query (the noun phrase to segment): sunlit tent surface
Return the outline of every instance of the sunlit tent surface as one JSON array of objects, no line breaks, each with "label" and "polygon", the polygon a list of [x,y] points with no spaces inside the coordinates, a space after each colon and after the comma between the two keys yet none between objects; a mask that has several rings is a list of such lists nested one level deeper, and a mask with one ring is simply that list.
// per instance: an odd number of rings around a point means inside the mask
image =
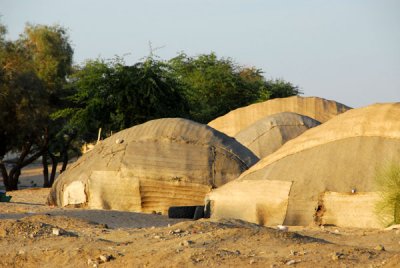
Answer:
[{"label": "sunlit tent surface", "polygon": [[350,109],[351,108],[337,102],[316,97],[306,97],[292,96],[294,97],[282,98],[278,98],[236,109],[228,113],[209,122],[208,125],[230,136],[234,137],[237,133],[259,120],[267,116],[283,112],[292,112],[307,116],[323,123],[336,116]]},{"label": "sunlit tent surface", "polygon": [[166,212],[170,206],[193,205],[204,205],[204,198],[211,188],[218,187],[236,178],[245,170],[257,162],[258,158],[249,150],[234,139],[207,126],[185,119],[174,118],[155,120],[118,132],[95,146],[93,150],[85,154],[74,163],[63,173],[58,178],[52,188],[47,203],[61,206],[83,204],[90,208],[101,209],[111,209],[144,212]]},{"label": "sunlit tent surface", "polygon": [[298,136],[307,130],[320,124],[319,122],[309,117],[289,112],[284,112],[282,113],[274,114],[261,119],[239,132],[235,137],[235,139],[248,148],[260,158],[262,158],[272,153],[281,147],[286,142]]},{"label": "sunlit tent surface", "polygon": [[[392,161],[400,161],[400,103],[377,104],[358,109],[350,110],[336,117],[321,125],[311,129],[294,139],[289,141],[274,153],[264,158],[234,181],[225,185],[209,195],[214,212],[214,217],[232,217],[267,224],[307,225],[314,222],[347,226],[372,227],[379,227],[380,223],[374,212],[374,205],[377,200],[377,185],[374,178],[377,169]],[[247,209],[244,215],[243,208]]]}]

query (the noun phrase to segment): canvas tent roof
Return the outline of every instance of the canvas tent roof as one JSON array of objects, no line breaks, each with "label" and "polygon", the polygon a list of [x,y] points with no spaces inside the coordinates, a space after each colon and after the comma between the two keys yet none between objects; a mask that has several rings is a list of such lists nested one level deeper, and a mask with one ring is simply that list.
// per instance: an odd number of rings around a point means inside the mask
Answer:
[{"label": "canvas tent roof", "polygon": [[[272,201],[278,204],[283,204],[287,201],[285,195],[289,197],[286,215],[283,223],[289,225],[307,225],[313,222],[321,200],[321,195],[326,195],[324,200],[348,200],[352,200],[360,206],[369,205],[369,212],[364,211],[360,208],[356,209],[350,206],[343,208],[341,217],[357,212],[370,214],[373,206],[365,202],[358,202],[358,195],[348,196],[354,190],[364,194],[363,200],[374,200],[373,192],[378,191],[374,178],[377,169],[391,161],[400,161],[400,103],[390,103],[388,104],[377,104],[349,111],[336,117],[321,125],[311,129],[294,139],[289,141],[274,153],[264,158],[233,182],[216,190],[217,195],[210,194],[210,199],[218,203],[218,195],[224,195],[224,189],[236,185],[236,189],[240,192],[241,184],[245,182],[260,182],[259,187],[264,187],[266,194],[271,192],[269,184],[279,182],[287,182],[283,185],[279,185],[282,193]],[[360,226],[360,219],[349,217],[345,219],[350,225]],[[253,196],[252,192],[248,191],[247,196]],[[280,192],[274,190],[272,194]],[[343,219],[336,219],[337,223]],[[372,195],[365,196],[368,192]]]},{"label": "canvas tent roof", "polygon": [[101,142],[91,151],[85,154],[60,175],[53,186],[49,198],[49,203],[61,206],[72,204],[86,203],[90,208],[99,208],[148,212],[156,211],[165,213],[169,206],[203,204],[204,196],[211,188],[220,186],[227,182],[236,178],[245,170],[257,162],[258,158],[250,151],[235,140],[215,130],[208,126],[184,119],[176,118],[169,118],[150,121],[119,132]]},{"label": "canvas tent roof", "polygon": [[233,137],[240,131],[252,124],[256,121],[273,114],[284,112],[292,112],[307,116],[323,123],[339,114],[340,114],[352,108],[337,102],[316,97],[306,97],[292,96],[294,97],[282,98],[278,98],[236,109],[228,113],[209,122],[208,125],[228,135]]},{"label": "canvas tent roof", "polygon": [[309,117],[289,112],[284,112],[271,115],[261,119],[236,134],[235,139],[248,148],[261,159],[277,150],[286,142],[298,136],[310,128],[320,125],[321,123]]}]

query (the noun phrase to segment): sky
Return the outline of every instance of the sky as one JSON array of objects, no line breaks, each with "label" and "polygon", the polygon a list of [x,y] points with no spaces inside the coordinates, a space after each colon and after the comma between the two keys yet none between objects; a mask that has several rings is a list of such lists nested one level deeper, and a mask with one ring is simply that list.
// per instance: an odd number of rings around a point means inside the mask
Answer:
[{"label": "sky", "polygon": [[23,31],[26,23],[51,25],[58,24],[69,30],[70,39],[74,49],[74,63],[81,64],[88,59],[103,58],[110,59],[116,55],[123,56],[127,64],[132,64],[149,55],[151,45],[155,55],[166,60],[172,58],[182,51],[191,56],[214,52],[220,57],[229,57],[240,65],[262,69],[267,79],[276,78],[284,79],[299,87],[305,96],[316,96],[337,101],[352,107],[360,107],[379,102],[400,102],[400,0],[337,0],[333,1],[313,0],[117,0],[110,1],[100,0],[0,0],[0,22],[8,27],[8,39],[15,40]]}]

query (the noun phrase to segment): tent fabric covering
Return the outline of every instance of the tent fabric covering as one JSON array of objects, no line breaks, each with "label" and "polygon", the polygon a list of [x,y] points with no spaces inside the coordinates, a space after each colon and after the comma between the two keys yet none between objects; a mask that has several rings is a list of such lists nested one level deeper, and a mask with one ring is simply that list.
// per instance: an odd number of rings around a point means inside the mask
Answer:
[{"label": "tent fabric covering", "polygon": [[249,180],[236,180],[223,187],[215,190],[208,194],[207,199],[211,201],[210,206],[213,219],[234,218],[239,218],[254,223],[262,225],[277,225],[282,224],[285,218],[287,210],[289,193],[293,182],[272,180],[253,181]]},{"label": "tent fabric covering", "polygon": [[320,219],[320,224],[329,225],[333,225],[345,227],[378,228],[385,227],[384,222],[379,218],[375,212],[376,208],[375,205],[379,200],[380,196],[378,192],[348,193],[326,192],[322,195],[321,204],[324,210]]},{"label": "tent fabric covering", "polygon": [[[358,192],[374,192],[378,190],[374,177],[378,168],[393,161],[400,161],[400,103],[391,103],[387,104],[377,104],[348,111],[336,117],[321,125],[311,129],[296,138],[286,143],[274,153],[264,158],[251,168],[243,173],[237,180],[242,181],[279,180],[293,182],[290,192],[287,213],[284,224],[289,225],[306,225],[313,223],[319,199],[321,194],[328,191],[343,193],[349,193],[354,189]],[[217,190],[221,193],[228,184]],[[338,222],[346,219],[342,217]],[[249,197],[253,193],[248,192]]]},{"label": "tent fabric covering", "polygon": [[307,116],[323,123],[352,108],[337,102],[316,97],[306,97],[292,96],[294,97],[282,98],[278,98],[236,109],[228,113],[209,122],[208,125],[230,136],[234,137],[239,132],[264,117],[283,112],[291,112]]},{"label": "tent fabric covering", "polygon": [[270,157],[263,158],[252,170],[251,173],[258,168],[269,164],[287,156],[325,144],[349,138],[360,137],[375,137],[400,139],[400,103],[391,103],[389,104],[376,104],[357,109],[350,110],[343,115],[335,117],[328,122],[310,130],[285,144],[282,148]]},{"label": "tent fabric covering", "polygon": [[235,135],[235,139],[248,148],[261,159],[277,150],[286,142],[298,136],[307,130],[321,124],[317,121],[309,117],[289,112],[284,112],[271,115],[261,119],[244,129]]},{"label": "tent fabric covering", "polygon": [[52,188],[48,200],[49,204],[64,206],[77,202],[64,196],[72,194],[64,192],[72,182],[80,181],[82,185],[80,191],[86,194],[86,205],[90,208],[100,208],[124,210],[143,212],[166,212],[169,206],[204,204],[204,196],[213,188],[218,187],[236,178],[245,170],[257,162],[258,158],[249,150],[234,139],[208,126],[184,119],[176,118],[168,118],[155,120],[124,130],[115,134],[96,145],[93,150],[83,155],[64,172],[58,178]]}]

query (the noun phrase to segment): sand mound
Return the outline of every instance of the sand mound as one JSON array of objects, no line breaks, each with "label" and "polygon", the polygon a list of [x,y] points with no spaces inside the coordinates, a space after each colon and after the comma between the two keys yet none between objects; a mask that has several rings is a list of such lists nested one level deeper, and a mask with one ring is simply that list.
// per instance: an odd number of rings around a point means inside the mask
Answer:
[{"label": "sand mound", "polygon": [[104,227],[101,225],[93,224],[77,219],[60,216],[53,217],[46,215],[33,215],[35,216],[30,216],[17,220],[10,219],[0,221],[0,238],[11,239],[15,237],[19,237],[21,239],[30,239],[48,237],[61,235],[66,236],[77,236],[72,232],[67,231],[66,228],[96,228]]},{"label": "sand mound", "polygon": [[[324,218],[324,213],[330,217],[324,219],[325,223],[344,224],[360,226],[371,226],[375,227],[379,225],[373,211],[376,197],[373,192],[378,190],[374,180],[376,169],[389,162],[400,158],[400,102],[390,104],[377,104],[346,112],[284,144],[279,150],[263,159],[250,169],[242,174],[236,181],[217,189],[214,200],[216,204],[225,194],[224,189],[239,196],[243,195],[254,196],[250,189],[247,193],[241,191],[245,186],[252,187],[257,187],[258,194],[264,193],[264,202],[255,207],[253,212],[249,212],[256,222],[266,218],[268,213],[275,215],[287,206],[287,212],[276,218],[289,225],[307,225],[319,218]],[[329,206],[322,201],[331,202]],[[209,199],[213,200],[213,193]],[[263,206],[268,203],[273,205]],[[352,190],[357,194],[351,194]],[[221,204],[227,204],[224,200]],[[238,200],[238,204],[244,203]],[[276,211],[270,210],[275,207]]]},{"label": "sand mound", "polygon": [[8,220],[4,221],[3,219],[0,224],[0,237],[4,238],[16,236],[18,235],[25,238],[32,238],[37,237],[48,236],[52,235],[52,230],[54,226],[49,225],[44,223],[39,223],[23,221]]},{"label": "sand mound", "polygon": [[261,159],[277,150],[286,142],[298,136],[307,130],[320,124],[319,122],[309,117],[297,114],[296,113],[284,112],[265,117],[259,120],[236,134],[235,139],[248,148]]},{"label": "sand mound", "polygon": [[267,116],[283,112],[291,112],[296,113],[310,117],[322,123],[323,123],[339,114],[351,109],[351,108],[337,102],[316,97],[301,97],[296,96],[292,97],[274,99],[240,108],[232,111],[223,116],[219,117],[208,123],[208,125],[230,136],[234,137],[237,133],[259,120]]},{"label": "sand mound", "polygon": [[203,204],[204,195],[209,192],[211,188],[220,186],[236,178],[245,170],[258,161],[257,157],[249,150],[235,140],[207,126],[188,120],[175,118],[154,120],[117,133],[95,146],[93,150],[84,155],[59,176],[51,191],[49,198],[49,203],[61,206],[80,204],[86,204],[89,208],[102,209],[112,209],[142,212],[160,212],[165,213],[170,206]]}]

